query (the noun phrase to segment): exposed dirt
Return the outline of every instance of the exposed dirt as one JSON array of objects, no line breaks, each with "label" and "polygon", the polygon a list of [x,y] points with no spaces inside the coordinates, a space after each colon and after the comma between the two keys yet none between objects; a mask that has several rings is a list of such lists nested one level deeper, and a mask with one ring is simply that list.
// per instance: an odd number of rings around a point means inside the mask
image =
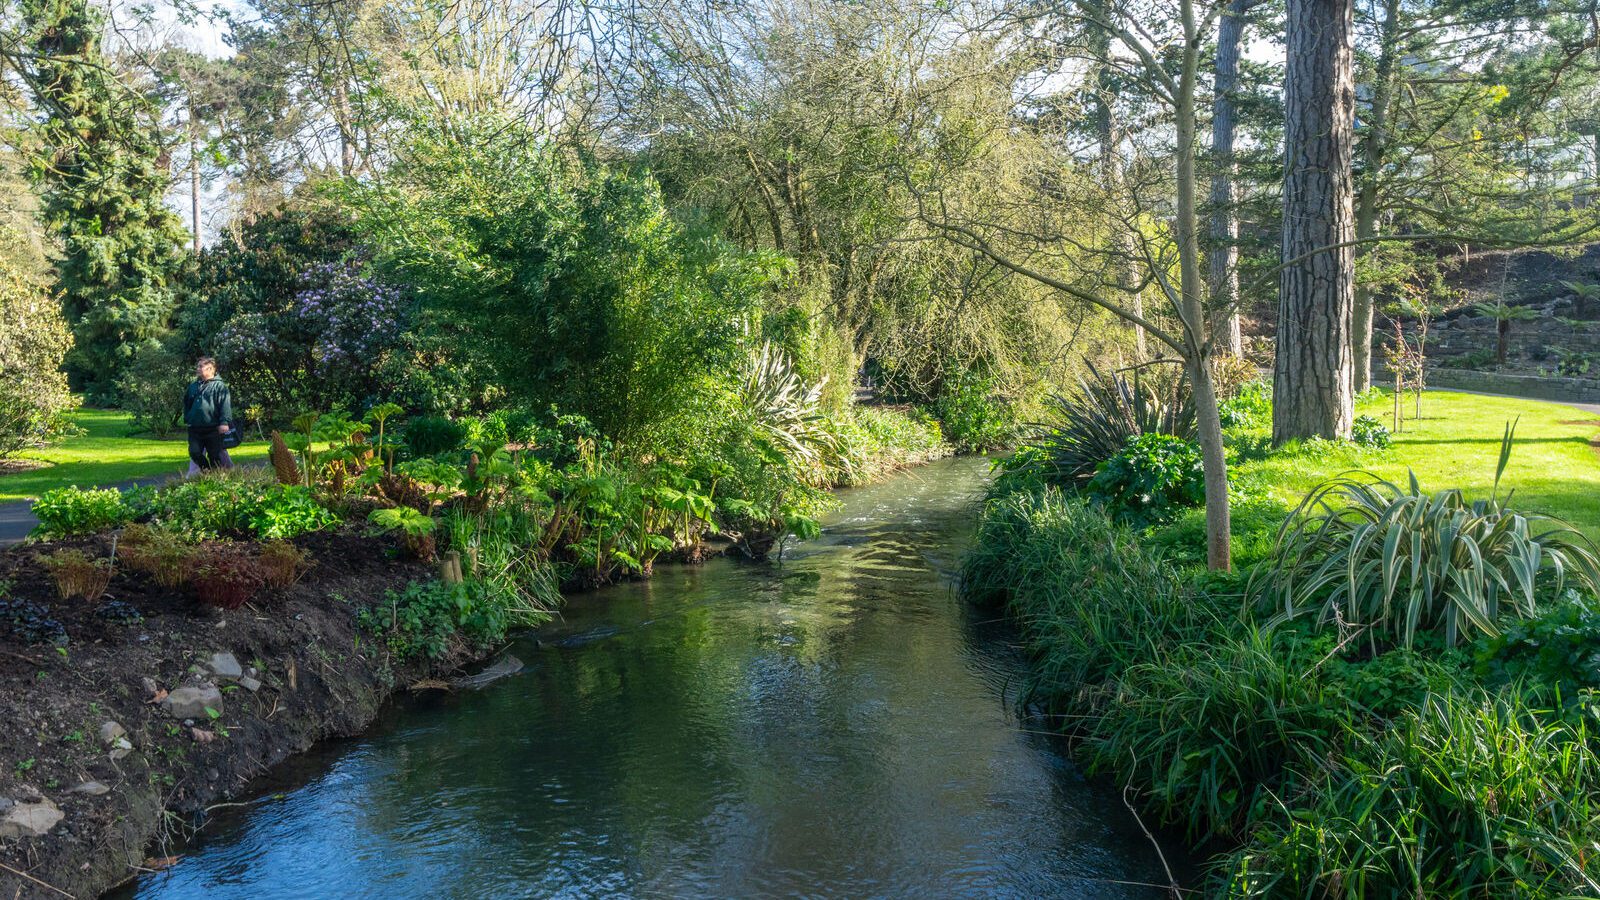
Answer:
[{"label": "exposed dirt", "polygon": [[[65,815],[43,838],[0,838],[0,898],[92,897],[161,860],[165,841],[274,764],[326,737],[356,733],[371,721],[394,686],[456,669],[472,656],[464,647],[439,665],[411,664],[392,668],[381,645],[359,630],[356,616],[394,587],[430,574],[428,567],[396,558],[392,542],[350,531],[308,535],[295,542],[313,554],[316,565],[296,586],[266,593],[236,611],[203,607],[187,590],[164,590],[142,573],[117,570],[106,598],[137,608],[143,621],[106,618],[81,600],[61,601],[36,556],[45,550],[74,545],[105,556],[110,539],[101,537],[0,551],[0,598],[33,602],[65,629],[66,644],[29,643],[0,627],[0,807],[46,799]],[[224,691],[220,715],[182,722],[151,701],[154,693],[208,683]],[[215,652],[231,652],[259,689],[212,675],[204,665]],[[99,734],[105,722],[119,723],[134,749],[117,760]],[[96,796],[71,790],[92,780],[110,789]]]}]

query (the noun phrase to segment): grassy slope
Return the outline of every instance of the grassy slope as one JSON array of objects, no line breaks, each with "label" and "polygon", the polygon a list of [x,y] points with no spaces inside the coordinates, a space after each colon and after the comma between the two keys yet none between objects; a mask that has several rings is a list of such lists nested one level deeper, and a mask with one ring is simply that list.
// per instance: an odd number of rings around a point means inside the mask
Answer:
[{"label": "grassy slope", "polygon": [[[167,474],[180,474],[187,469],[187,443],[182,439],[157,439],[143,435],[130,437],[131,417],[122,411],[81,408],[72,414],[73,422],[84,430],[83,434],[42,450],[23,452],[20,456],[48,461],[55,464],[48,467],[0,476],[0,503],[32,498],[49,489],[74,484],[85,487],[112,484],[130,479]],[[267,444],[257,441],[229,451],[235,463],[265,458]]]},{"label": "grassy slope", "polygon": [[[1576,524],[1592,538],[1600,541],[1600,415],[1560,405],[1527,400],[1431,391],[1424,396],[1422,420],[1407,419],[1404,432],[1395,436],[1394,447],[1384,453],[1337,447],[1321,453],[1279,454],[1265,459],[1243,462],[1233,472],[1240,481],[1269,485],[1272,496],[1292,505],[1321,480],[1360,467],[1403,485],[1408,468],[1414,470],[1424,491],[1460,487],[1471,497],[1486,496],[1492,486],[1501,438],[1506,423],[1520,416],[1516,442],[1502,487],[1515,488],[1519,509],[1557,516]],[[1389,425],[1392,401],[1380,401],[1358,409]],[[1405,412],[1415,412],[1408,399]]]}]

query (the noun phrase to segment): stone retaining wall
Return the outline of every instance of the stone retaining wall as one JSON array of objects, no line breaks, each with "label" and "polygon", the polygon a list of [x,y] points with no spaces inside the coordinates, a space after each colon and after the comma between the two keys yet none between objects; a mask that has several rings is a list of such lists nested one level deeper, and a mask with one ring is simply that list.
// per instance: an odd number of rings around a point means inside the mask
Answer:
[{"label": "stone retaining wall", "polygon": [[[1561,402],[1600,403],[1600,379],[1527,376],[1445,368],[1429,369],[1427,380],[1429,388],[1462,390],[1506,395]],[[1380,386],[1392,384],[1393,376],[1380,366],[1374,373],[1374,383]]]}]

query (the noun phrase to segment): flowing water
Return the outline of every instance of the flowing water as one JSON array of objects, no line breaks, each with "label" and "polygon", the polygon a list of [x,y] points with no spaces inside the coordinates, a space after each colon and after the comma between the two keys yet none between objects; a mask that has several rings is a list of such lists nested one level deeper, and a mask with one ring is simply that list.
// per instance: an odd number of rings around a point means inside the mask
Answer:
[{"label": "flowing water", "polygon": [[523,637],[510,648],[528,668],[485,689],[393,703],[367,735],[310,753],[270,777],[259,803],[220,811],[181,863],[122,892],[142,900],[186,898],[829,897],[1157,897],[1164,878],[1156,855],[1112,788],[1082,779],[1057,740],[1034,731],[1012,711],[1022,669],[1010,627],[955,597],[951,578],[973,527],[985,461],[968,457],[918,469],[848,493],[820,539],[797,547],[776,566],[719,560],[698,568],[664,567],[653,580],[575,597],[558,622]]}]

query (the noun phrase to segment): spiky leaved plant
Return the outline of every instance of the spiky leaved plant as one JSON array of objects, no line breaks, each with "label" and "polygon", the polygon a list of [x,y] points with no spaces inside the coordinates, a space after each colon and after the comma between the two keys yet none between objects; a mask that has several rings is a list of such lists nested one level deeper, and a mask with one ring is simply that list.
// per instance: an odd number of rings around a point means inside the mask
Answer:
[{"label": "spiky leaved plant", "polygon": [[1098,466],[1121,452],[1131,439],[1146,434],[1164,434],[1192,440],[1196,432],[1196,417],[1191,397],[1180,383],[1169,393],[1159,392],[1145,379],[1101,371],[1088,362],[1089,378],[1080,378],[1078,390],[1070,396],[1054,395],[1049,402],[1053,418],[1030,426],[1035,434],[1027,443],[1038,450],[1036,465],[1046,482],[1063,486],[1079,486],[1094,475]]},{"label": "spiky leaved plant", "polygon": [[750,416],[753,427],[770,445],[799,468],[814,471],[826,466],[848,467],[848,463],[839,452],[838,444],[819,405],[826,379],[807,388],[784,352],[768,342],[750,358],[740,390],[741,409]]},{"label": "spiky leaved plant", "polygon": [[1345,636],[1364,629],[1375,647],[1380,635],[1409,648],[1419,632],[1441,632],[1446,644],[1454,645],[1470,632],[1498,633],[1497,620],[1506,613],[1529,617],[1536,610],[1538,591],[1546,572],[1553,576],[1553,588],[1559,593],[1570,574],[1591,591],[1600,592],[1600,562],[1594,544],[1568,524],[1549,517],[1512,511],[1510,492],[1502,498],[1498,490],[1513,446],[1515,423],[1509,423],[1503,437],[1492,493],[1489,498],[1470,502],[1458,488],[1424,494],[1413,472],[1405,488],[1367,473],[1350,473],[1327,481],[1310,492],[1279,532],[1273,559],[1253,577],[1249,592],[1262,609],[1277,611],[1276,622],[1311,615],[1320,623],[1336,625]]}]

